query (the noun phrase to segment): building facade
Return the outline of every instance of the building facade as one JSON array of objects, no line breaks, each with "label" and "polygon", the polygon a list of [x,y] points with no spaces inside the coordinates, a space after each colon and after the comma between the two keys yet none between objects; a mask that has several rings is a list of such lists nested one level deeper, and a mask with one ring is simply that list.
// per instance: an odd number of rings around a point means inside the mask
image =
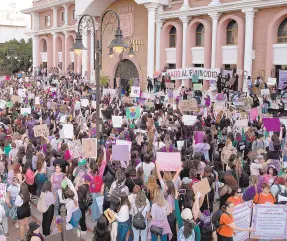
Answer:
[{"label": "building facade", "polygon": [[[244,78],[251,75],[253,79],[260,75],[266,82],[269,77],[276,77],[279,69],[285,69],[287,65],[287,2],[283,0],[104,0],[36,0],[31,8],[21,11],[32,16],[32,29],[28,33],[33,39],[33,63],[34,67],[42,65],[48,68],[58,66],[65,70],[69,67],[91,79],[94,75],[93,36],[92,32],[83,37],[83,43],[87,50],[83,51],[81,56],[76,56],[70,51],[75,39],[79,16],[90,13],[96,20],[98,29],[100,17],[106,9],[112,9],[118,12],[121,20],[121,27],[127,42],[131,43],[136,54],[132,59],[125,53],[119,56],[115,54],[112,59],[108,55],[108,45],[114,36],[107,31],[103,36],[103,59],[102,76],[108,76],[113,84],[115,78],[121,77],[121,79],[139,78],[141,87],[145,90],[147,77],[153,77],[154,73],[165,68],[177,68],[196,67],[228,69],[237,68],[240,74],[239,83],[239,88],[244,87]],[[178,81],[176,85],[190,86],[190,81]]]}]

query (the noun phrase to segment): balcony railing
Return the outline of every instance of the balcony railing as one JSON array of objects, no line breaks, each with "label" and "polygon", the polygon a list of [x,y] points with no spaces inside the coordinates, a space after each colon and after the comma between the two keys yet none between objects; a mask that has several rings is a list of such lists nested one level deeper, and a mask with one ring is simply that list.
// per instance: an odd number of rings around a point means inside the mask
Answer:
[{"label": "balcony railing", "polygon": [[35,0],[32,2],[33,6],[33,7],[41,5],[52,2],[56,2],[58,0]]}]

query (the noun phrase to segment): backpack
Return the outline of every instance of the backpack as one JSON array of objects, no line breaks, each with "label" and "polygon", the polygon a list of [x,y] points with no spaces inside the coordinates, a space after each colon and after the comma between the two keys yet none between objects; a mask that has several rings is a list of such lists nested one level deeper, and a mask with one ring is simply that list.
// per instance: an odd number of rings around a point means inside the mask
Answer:
[{"label": "backpack", "polygon": [[120,196],[121,190],[126,186],[123,184],[119,184],[121,185],[116,184],[116,186],[112,191],[110,195],[110,203],[117,205],[117,206],[120,205],[121,200]]},{"label": "backpack", "polygon": [[207,211],[202,212],[200,217],[199,220],[199,226],[202,239],[203,238],[205,238],[205,240],[209,238],[212,239],[212,234],[215,230],[214,224],[212,224],[212,216],[213,216],[209,211]]},{"label": "backpack", "polygon": [[93,193],[98,193],[102,190],[101,189],[103,183],[102,176],[97,175],[95,176],[94,176],[93,180],[90,185],[90,192]]},{"label": "backpack", "polygon": [[144,216],[142,215],[142,211],[145,209],[146,205],[145,205],[140,212],[137,207],[137,212],[133,217],[133,227],[138,230],[145,230],[146,226],[146,224]]},{"label": "backpack", "polygon": [[38,211],[42,213],[45,213],[48,209],[49,208],[46,203],[46,193],[42,192],[38,201],[37,206]]},{"label": "backpack", "polygon": [[215,227],[218,231],[218,233],[224,224],[221,225],[220,222],[221,217],[224,213],[228,215],[229,217],[230,215],[228,213],[223,211],[224,210],[219,209],[219,210],[213,213],[212,218],[212,225],[213,223]]},{"label": "backpack", "polygon": [[242,168],[242,173],[239,179],[239,185],[241,188],[245,188],[249,186],[249,176],[247,172],[243,169]]},{"label": "backpack", "polygon": [[89,210],[87,209],[92,205],[93,201],[93,197],[91,193],[88,191],[87,191],[86,195],[83,201],[84,206],[85,210]]},{"label": "backpack", "polygon": [[275,198],[276,198],[276,203],[279,204],[287,204],[287,193],[282,191],[282,190],[279,184],[277,184],[277,186],[279,190]]},{"label": "backpack", "polygon": [[29,167],[28,169],[25,176],[26,176],[26,179],[27,183],[31,185],[32,184],[34,184],[34,178],[35,180],[34,173]]}]

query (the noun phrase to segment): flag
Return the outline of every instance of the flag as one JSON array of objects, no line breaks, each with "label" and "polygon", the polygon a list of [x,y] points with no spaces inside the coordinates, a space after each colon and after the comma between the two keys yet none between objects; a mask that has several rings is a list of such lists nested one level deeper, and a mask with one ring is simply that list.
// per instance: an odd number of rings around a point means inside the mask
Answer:
[{"label": "flag", "polygon": [[140,107],[128,107],[130,108],[126,108],[126,117],[129,119],[136,119],[140,118]]}]

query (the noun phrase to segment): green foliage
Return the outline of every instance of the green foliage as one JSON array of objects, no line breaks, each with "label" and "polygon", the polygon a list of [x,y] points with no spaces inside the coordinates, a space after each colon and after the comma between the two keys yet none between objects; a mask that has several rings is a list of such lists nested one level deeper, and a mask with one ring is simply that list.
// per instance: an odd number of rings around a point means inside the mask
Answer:
[{"label": "green foliage", "polygon": [[1,71],[4,73],[8,74],[17,69],[27,72],[32,63],[32,62],[29,61],[32,60],[32,39],[30,39],[26,42],[23,38],[19,42],[15,39],[14,39],[4,43],[4,44],[0,46],[0,61]]},{"label": "green foliage", "polygon": [[100,76],[100,86],[105,87],[109,82],[109,77],[107,76]]}]

